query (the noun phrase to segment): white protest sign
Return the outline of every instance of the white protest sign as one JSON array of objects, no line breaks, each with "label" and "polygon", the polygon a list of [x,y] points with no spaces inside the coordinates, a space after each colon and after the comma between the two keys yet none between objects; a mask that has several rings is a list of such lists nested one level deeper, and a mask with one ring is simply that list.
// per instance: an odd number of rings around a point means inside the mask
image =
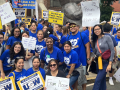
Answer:
[{"label": "white protest sign", "polygon": [[118,81],[120,82],[120,67],[114,75],[113,75],[117,80]]},{"label": "white protest sign", "polygon": [[81,6],[83,14],[82,19],[82,26],[85,27],[89,27],[93,26],[97,24],[99,24],[100,20],[100,10],[98,1],[88,1],[84,2],[81,2]]},{"label": "white protest sign", "polygon": [[2,24],[3,25],[12,21],[16,19],[16,17],[13,11],[12,10],[11,6],[10,6],[9,2],[6,3],[0,6],[0,13]]},{"label": "white protest sign", "polygon": [[47,10],[42,10],[42,18],[47,19],[48,19],[48,17],[49,11]]},{"label": "white protest sign", "polygon": [[16,90],[15,82],[14,81],[13,77],[10,77],[2,81],[0,81],[0,90]]},{"label": "white protest sign", "polygon": [[38,90],[42,89],[45,85],[44,79],[43,78],[40,72],[40,71],[37,72],[29,76],[24,79],[17,82],[18,86],[19,86],[20,90]]},{"label": "white protest sign", "polygon": [[117,55],[119,59],[120,57],[120,43],[119,41],[117,47],[116,45]]},{"label": "white protest sign", "polygon": [[27,49],[34,50],[36,45],[36,38],[30,38],[32,37],[28,38],[22,37],[22,43],[24,48]]},{"label": "white protest sign", "polygon": [[15,7],[14,12],[17,18],[18,17],[26,17],[26,10],[28,9],[20,8],[16,8]]},{"label": "white protest sign", "polygon": [[47,89],[48,90],[64,90],[69,89],[69,79],[68,78],[64,78],[51,76],[46,75],[45,86]]}]

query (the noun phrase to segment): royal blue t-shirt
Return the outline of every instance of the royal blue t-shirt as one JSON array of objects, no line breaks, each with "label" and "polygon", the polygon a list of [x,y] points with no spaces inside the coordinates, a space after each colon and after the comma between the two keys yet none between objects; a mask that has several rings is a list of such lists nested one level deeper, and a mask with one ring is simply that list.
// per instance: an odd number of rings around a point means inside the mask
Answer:
[{"label": "royal blue t-shirt", "polygon": [[[70,41],[72,45],[72,49],[76,51],[78,54],[80,61],[84,67],[85,66],[87,65],[87,58],[85,44],[87,44],[89,41],[89,39],[87,35],[83,32],[82,32],[77,31],[79,32],[75,35],[72,35],[72,34],[67,37],[67,42],[69,40]],[[80,32],[81,34],[81,35],[80,37]],[[81,38],[82,36],[82,40]],[[83,39],[83,43],[82,41]]]},{"label": "royal blue t-shirt", "polygon": [[[118,42],[120,42],[120,39],[117,38],[117,34],[115,37],[115,39],[118,45]],[[117,59],[120,61],[120,58]]]},{"label": "royal blue t-shirt", "polygon": [[[116,34],[117,32],[116,28],[114,26],[114,30],[113,28],[113,26],[111,30],[112,35]],[[113,29],[113,33],[112,34],[112,29]]]},{"label": "royal blue t-shirt", "polygon": [[37,40],[37,33],[32,33],[30,30],[29,32],[29,36],[33,38],[36,38]]},{"label": "royal blue t-shirt", "polygon": [[[6,49],[0,57],[1,62],[2,60],[3,66],[3,70],[6,71],[13,69],[12,68],[11,64],[12,65],[14,65],[14,61],[16,60],[12,60],[11,62],[10,57],[10,50],[8,48],[7,51]],[[16,55],[15,57],[14,55],[14,59],[19,56],[20,55]]]},{"label": "royal blue t-shirt", "polygon": [[12,47],[14,43],[18,41],[19,42],[21,42],[21,39],[19,37],[15,38],[16,37],[13,36],[9,37],[9,38],[6,45],[10,45],[10,47]]},{"label": "royal blue t-shirt", "polygon": [[19,23],[19,19],[15,19],[15,26],[18,27],[17,23],[18,24]]},{"label": "royal blue t-shirt", "polygon": [[29,31],[29,29],[27,28],[25,28],[25,31]]},{"label": "royal blue t-shirt", "polygon": [[83,31],[89,38],[89,30],[88,29],[84,31]]},{"label": "royal blue t-shirt", "polygon": [[61,40],[63,34],[61,33],[63,32],[56,31],[56,33],[57,33],[60,40]]},{"label": "royal blue t-shirt", "polygon": [[[33,68],[34,67],[32,67],[28,69],[27,72],[27,76],[28,76],[38,71],[34,71]],[[43,78],[44,80],[45,78],[45,73],[44,69],[43,69],[39,67],[39,70]]]},{"label": "royal blue t-shirt", "polygon": [[31,19],[37,21],[37,18],[34,19],[34,18]]},{"label": "royal blue t-shirt", "polygon": [[117,43],[114,37],[111,35],[107,33],[105,33],[105,35],[109,35],[111,38],[113,42],[114,47],[118,46],[117,45]]},{"label": "royal blue t-shirt", "polygon": [[57,61],[62,62],[64,61],[63,55],[60,49],[54,46],[53,47],[53,52],[51,53],[48,52],[47,48],[43,48],[40,54],[40,59],[44,61],[46,64],[47,66],[49,62],[51,59],[59,60]]},{"label": "royal blue t-shirt", "polygon": [[44,29],[43,28],[43,25],[39,23],[37,27],[37,31],[40,30]]},{"label": "royal blue t-shirt", "polygon": [[43,48],[46,47],[46,42],[44,40],[40,42],[37,40],[35,50],[37,53],[40,53]]},{"label": "royal blue t-shirt", "polygon": [[77,52],[73,50],[72,50],[68,53],[64,52],[66,51],[63,52],[64,58],[64,63],[68,66],[66,67],[70,69],[71,66],[68,65],[73,64],[75,64],[75,68],[78,68],[81,64],[79,59],[78,56]]},{"label": "royal blue t-shirt", "polygon": [[[13,71],[14,72],[9,74],[9,77],[13,76],[14,77],[14,74],[15,74],[15,84],[16,84],[16,88],[17,88],[17,90],[20,90],[17,84],[17,82],[23,79],[27,76],[27,73],[25,69],[22,69],[22,71],[20,72]],[[15,73],[13,74],[13,73]]]},{"label": "royal blue t-shirt", "polygon": [[53,38],[54,41],[58,41],[58,38],[52,34],[50,34],[49,37]]},{"label": "royal blue t-shirt", "polygon": [[20,8],[24,8],[23,7],[19,7],[18,5],[24,5],[22,3],[18,3],[17,5],[19,9]]}]

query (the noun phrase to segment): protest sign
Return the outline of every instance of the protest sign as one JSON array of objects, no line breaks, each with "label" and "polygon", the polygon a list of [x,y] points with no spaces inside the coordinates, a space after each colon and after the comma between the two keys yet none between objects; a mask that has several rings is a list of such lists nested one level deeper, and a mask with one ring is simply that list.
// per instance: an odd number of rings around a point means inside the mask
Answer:
[{"label": "protest sign", "polygon": [[51,76],[46,75],[45,86],[47,89],[48,90],[64,90],[69,89],[69,79],[68,78],[64,78]]},{"label": "protest sign", "polygon": [[100,10],[98,1],[88,1],[84,2],[81,2],[81,6],[83,14],[82,19],[82,26],[85,27],[90,27],[96,25],[94,24],[99,24],[100,20]]},{"label": "protest sign", "polygon": [[40,72],[40,71],[37,72],[27,77],[22,80],[18,81],[17,83],[20,89],[21,90],[38,90],[44,87],[45,85],[44,79],[43,78]]},{"label": "protest sign", "polygon": [[18,17],[26,17],[27,9],[23,8],[14,8],[14,10],[13,10],[17,18]]},{"label": "protest sign", "polygon": [[[31,9],[35,9],[35,1],[37,0],[21,0],[21,4],[24,6],[21,8]],[[19,8],[18,5],[18,0],[12,0],[12,4],[13,8]]]},{"label": "protest sign", "polygon": [[112,25],[116,25],[116,26],[120,25],[120,12],[112,12],[112,13],[111,17],[110,22]]},{"label": "protest sign", "polygon": [[63,23],[64,13],[62,13],[54,11],[49,11],[49,13],[48,22],[56,24],[63,25]]},{"label": "protest sign", "polygon": [[16,17],[12,10],[11,6],[10,6],[9,2],[6,3],[0,6],[0,13],[2,24],[3,25],[12,21],[16,19]]},{"label": "protest sign", "polygon": [[113,76],[117,79],[116,80],[120,82],[120,67]]},{"label": "protest sign", "polygon": [[116,45],[117,55],[119,59],[120,57],[120,43],[119,41],[117,47]]},{"label": "protest sign", "polygon": [[24,48],[27,49],[34,50],[36,45],[36,38],[30,38],[32,37],[28,38],[22,37],[22,43]]},{"label": "protest sign", "polygon": [[26,23],[26,25],[30,25],[31,19],[32,18],[22,18],[22,21]]},{"label": "protest sign", "polygon": [[2,26],[1,17],[0,20],[0,30],[2,30]]},{"label": "protest sign", "polygon": [[16,90],[15,82],[14,81],[13,77],[14,76],[10,77],[2,81],[0,81],[0,90]]},{"label": "protest sign", "polygon": [[48,19],[48,15],[49,11],[47,10],[42,10],[42,18],[47,19]]}]

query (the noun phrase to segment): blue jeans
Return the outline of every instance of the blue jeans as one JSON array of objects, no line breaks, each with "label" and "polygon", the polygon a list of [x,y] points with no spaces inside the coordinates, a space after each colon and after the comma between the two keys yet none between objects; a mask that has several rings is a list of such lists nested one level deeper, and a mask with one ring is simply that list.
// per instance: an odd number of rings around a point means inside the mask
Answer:
[{"label": "blue jeans", "polygon": [[[72,84],[73,85],[78,79],[79,75],[75,75],[77,76],[71,76],[70,79],[69,85],[71,89],[72,90],[73,90]],[[68,74],[68,72],[66,72],[66,77]]]},{"label": "blue jeans", "polygon": [[[108,62],[107,61],[103,61],[103,69],[102,70],[98,70],[98,72],[95,82],[93,89],[94,90],[106,90],[106,69],[108,65]],[[97,67],[98,67],[98,66],[97,65]]]}]

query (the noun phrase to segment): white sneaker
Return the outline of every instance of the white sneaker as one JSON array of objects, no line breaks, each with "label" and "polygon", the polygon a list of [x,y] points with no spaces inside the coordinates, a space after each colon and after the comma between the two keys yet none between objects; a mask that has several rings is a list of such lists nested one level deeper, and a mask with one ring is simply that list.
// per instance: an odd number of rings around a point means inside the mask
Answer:
[{"label": "white sneaker", "polygon": [[109,79],[109,83],[110,85],[114,85],[113,80],[111,79]]}]

